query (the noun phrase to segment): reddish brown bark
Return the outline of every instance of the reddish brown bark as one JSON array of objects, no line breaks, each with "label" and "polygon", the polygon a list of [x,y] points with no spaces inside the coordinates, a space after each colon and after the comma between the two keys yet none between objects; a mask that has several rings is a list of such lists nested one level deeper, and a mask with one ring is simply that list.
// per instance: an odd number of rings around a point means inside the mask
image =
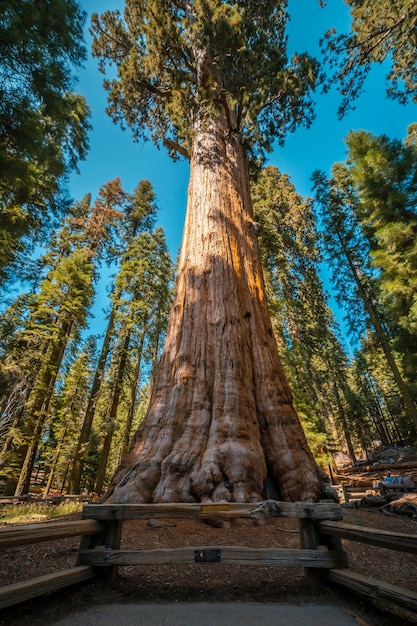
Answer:
[{"label": "reddish brown bark", "polygon": [[171,313],[165,348],[154,384],[148,412],[135,438],[131,451],[116,473],[105,500],[111,502],[257,501],[265,497],[265,481],[274,483],[282,500],[316,499],[321,489],[321,477],[308,446],[295,410],[279,357],[268,313],[249,190],[248,168],[240,134],[228,131],[228,121],[220,115],[217,119],[199,120],[195,128],[187,211],[174,305]]}]

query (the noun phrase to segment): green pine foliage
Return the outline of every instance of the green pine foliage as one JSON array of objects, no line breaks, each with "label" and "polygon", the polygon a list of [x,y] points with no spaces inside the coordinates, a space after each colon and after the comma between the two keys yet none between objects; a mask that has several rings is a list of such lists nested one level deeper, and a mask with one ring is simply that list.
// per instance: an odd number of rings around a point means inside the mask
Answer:
[{"label": "green pine foliage", "polygon": [[340,304],[346,308],[350,328],[356,332],[356,337],[364,341],[369,328],[373,330],[373,338],[384,356],[386,378],[394,381],[401,400],[395,411],[395,427],[400,438],[410,440],[414,437],[417,422],[416,393],[416,335],[414,322],[416,295],[416,185],[417,181],[416,150],[411,128],[406,141],[392,140],[385,136],[374,136],[364,131],[350,132],[347,137],[348,155],[346,162],[333,165],[331,179],[320,173],[314,175],[316,198],[323,227],[323,242],[332,272],[333,284],[338,294]]},{"label": "green pine foliage", "polygon": [[[26,309],[20,319],[15,321],[15,332],[8,345],[14,349],[5,351],[4,358],[0,364],[1,376],[7,380],[9,397],[20,394],[19,401],[8,405],[9,412],[4,416],[10,427],[5,435],[1,463],[9,477],[8,490],[13,491],[17,479],[17,490],[27,492],[37,449],[50,416],[50,406],[55,387],[68,345],[77,339],[81,330],[86,327],[88,313],[94,297],[95,265],[108,247],[113,230],[121,215],[117,208],[124,199],[119,180],[115,180],[103,186],[92,206],[88,197],[74,206],[74,210],[68,215],[62,227],[52,239],[50,248],[39,264],[45,272],[37,291],[26,297],[25,302]],[[13,305],[10,310],[17,310]]]},{"label": "green pine foliage", "polygon": [[347,361],[338,337],[338,329],[326,302],[322,284],[318,274],[319,262],[318,236],[311,201],[302,199],[286,175],[282,175],[276,167],[265,167],[252,187],[255,216],[259,224],[259,241],[267,285],[271,315],[285,370],[294,394],[294,399],[311,448],[318,462],[327,466],[335,441],[339,410],[333,387],[338,384],[343,389],[347,374]]},{"label": "green pine foliage", "polygon": [[46,496],[52,484],[63,490],[68,471],[73,457],[75,445],[85,410],[95,362],[96,342],[95,337],[89,337],[80,345],[76,341],[75,354],[68,359],[61,371],[52,401],[51,416],[46,427],[42,447],[39,451],[38,466],[43,467],[46,482],[44,496]]},{"label": "green pine foliage", "polygon": [[364,411],[367,437],[369,441],[366,450],[370,451],[373,442],[379,442],[384,445],[390,445],[412,441],[414,435],[409,423],[403,402],[392,374],[387,368],[383,352],[380,346],[370,332],[362,338],[360,346],[355,353],[351,368],[352,386],[360,397]]},{"label": "green pine foliage", "polygon": [[338,83],[340,91],[343,97],[339,112],[342,116],[351,107],[353,102],[363,90],[366,77],[373,63],[388,63],[390,68],[387,77],[387,93],[389,97],[394,98],[403,104],[409,101],[417,102],[417,55],[416,38],[417,8],[414,0],[364,0],[360,2],[356,0],[344,0],[350,8],[351,18],[350,33],[337,34],[334,29],[328,31],[322,41],[323,51],[329,62],[333,74],[332,79]]},{"label": "green pine foliage", "polygon": [[393,349],[400,354],[405,378],[413,388],[417,399],[417,200],[417,148],[415,144],[360,131],[350,133],[346,139],[351,177],[359,198],[358,217],[369,241],[371,265],[377,270],[378,297],[383,305],[392,340]]},{"label": "green pine foliage", "polygon": [[89,111],[84,98],[74,92],[74,70],[80,67],[86,56],[83,40],[83,27],[85,16],[76,0],[3,0],[0,7],[0,127],[0,248],[2,252],[0,263],[0,283],[6,279],[11,269],[18,274],[17,260],[27,244],[37,239],[42,231],[48,229],[51,218],[61,215],[68,206],[64,193],[66,175],[86,154]]},{"label": "green pine foliage", "polygon": [[171,287],[173,276],[172,264],[166,244],[163,230],[159,227],[153,232],[141,232],[129,242],[115,282],[115,287],[112,300],[115,312],[113,332],[113,346],[103,392],[108,398],[106,405],[102,407],[100,432],[104,434],[103,451],[100,463],[99,479],[96,485],[96,491],[101,492],[106,473],[109,479],[127,448],[131,437],[132,421],[137,404],[140,387],[151,375],[160,353],[167,325],[168,315],[172,301]]},{"label": "green pine foliage", "polygon": [[[147,384],[159,358],[166,330],[168,315],[172,300],[173,267],[166,244],[163,230],[159,227],[155,228],[157,211],[156,196],[149,181],[142,179],[131,194],[124,194],[124,210],[116,247],[119,257],[119,267],[115,278],[111,296],[111,307],[101,350],[76,446],[68,482],[70,491],[77,492],[85,485],[86,470],[89,476],[94,472],[93,482],[97,490],[101,491],[103,483],[111,474],[129,446],[142,386]],[[97,463],[94,469],[91,458]]]},{"label": "green pine foliage", "polygon": [[367,310],[365,302],[372,301],[374,275],[370,268],[369,243],[363,234],[357,214],[357,205],[358,201],[349,172],[345,164],[337,162],[332,168],[332,176],[329,180],[323,172],[315,172],[313,176],[317,215],[320,228],[324,257],[330,271],[330,279],[334,288],[337,303],[344,310],[346,323],[352,335],[357,341],[366,328],[367,320],[366,316]]}]

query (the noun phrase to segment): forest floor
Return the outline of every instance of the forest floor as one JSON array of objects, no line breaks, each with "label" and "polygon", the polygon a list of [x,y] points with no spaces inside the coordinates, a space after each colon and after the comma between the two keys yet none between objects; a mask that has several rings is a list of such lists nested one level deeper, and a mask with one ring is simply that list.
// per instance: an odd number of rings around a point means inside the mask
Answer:
[{"label": "forest floor", "polygon": [[[45,626],[52,625],[65,616],[95,605],[110,603],[173,602],[266,602],[298,604],[312,603],[338,605],[354,617],[361,626],[400,626],[417,623],[417,614],[380,603],[373,603],[336,586],[326,588],[319,592],[311,592],[301,568],[277,568],[254,566],[236,566],[211,563],[190,565],[168,565],[119,568],[119,577],[110,590],[101,582],[90,582],[0,611],[0,625]],[[148,549],[187,546],[209,546],[234,545],[279,548],[300,548],[297,521],[284,518],[263,518],[257,522],[237,520],[215,524],[196,520],[160,520],[125,522],[122,540],[122,548]],[[0,586],[73,566],[77,556],[79,539],[69,539],[0,550]],[[355,571],[417,592],[417,555],[411,555],[344,540],[351,568]],[[344,521],[348,523],[417,535],[417,520],[409,515],[385,514],[377,507],[365,508],[344,504]],[[381,465],[357,467],[343,473],[344,480],[351,483],[371,483],[381,477],[385,469]],[[411,469],[405,470],[403,460],[391,462],[390,467],[392,474],[409,474],[417,484],[417,462],[408,459]],[[69,516],[73,519],[81,517],[80,513]]]}]

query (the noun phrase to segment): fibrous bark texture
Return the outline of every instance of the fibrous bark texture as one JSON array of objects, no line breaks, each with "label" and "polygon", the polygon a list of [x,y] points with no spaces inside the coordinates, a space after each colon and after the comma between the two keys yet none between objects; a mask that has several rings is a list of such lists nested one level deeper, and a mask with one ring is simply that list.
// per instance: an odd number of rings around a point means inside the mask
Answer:
[{"label": "fibrous bark texture", "polygon": [[276,488],[276,496],[286,500],[316,499],[320,491],[320,474],[306,442],[281,365],[267,307],[250,197],[247,161],[239,133],[228,131],[227,121],[220,116],[197,120],[195,129],[186,220],[174,304],[171,314],[165,347],[154,385],[148,412],[135,438],[130,452],[116,473],[105,499],[109,502],[130,503],[138,502],[257,501],[266,496],[266,484]]}]

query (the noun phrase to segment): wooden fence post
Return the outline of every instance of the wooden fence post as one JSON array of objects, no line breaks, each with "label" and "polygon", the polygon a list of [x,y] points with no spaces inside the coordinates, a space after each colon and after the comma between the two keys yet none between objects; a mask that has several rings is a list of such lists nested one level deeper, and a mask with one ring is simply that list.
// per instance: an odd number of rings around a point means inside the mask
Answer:
[{"label": "wooden fence post", "polygon": [[[90,549],[94,549],[100,546],[105,550],[106,548],[118,550],[120,548],[122,529],[122,521],[118,520],[108,520],[103,522],[105,525],[105,529],[103,532],[96,534],[82,537],[80,543],[77,564],[81,563],[80,557],[82,550]],[[117,578],[118,572],[118,567],[113,565],[106,567],[101,567],[95,568],[97,577],[109,584]]]},{"label": "wooden fence post", "polygon": [[[121,545],[122,525],[123,522],[119,520],[112,520],[108,522],[105,543],[105,547],[110,549],[119,550]],[[118,566],[113,566],[105,568],[106,579],[108,584],[112,582],[117,578],[118,574]]]},{"label": "wooden fence post", "polygon": [[[316,526],[314,520],[311,519],[299,518],[298,522],[300,534],[301,548],[306,549],[317,550]],[[317,591],[321,588],[325,586],[326,579],[326,575],[323,569],[306,567],[304,570],[308,582],[313,591]]]}]

